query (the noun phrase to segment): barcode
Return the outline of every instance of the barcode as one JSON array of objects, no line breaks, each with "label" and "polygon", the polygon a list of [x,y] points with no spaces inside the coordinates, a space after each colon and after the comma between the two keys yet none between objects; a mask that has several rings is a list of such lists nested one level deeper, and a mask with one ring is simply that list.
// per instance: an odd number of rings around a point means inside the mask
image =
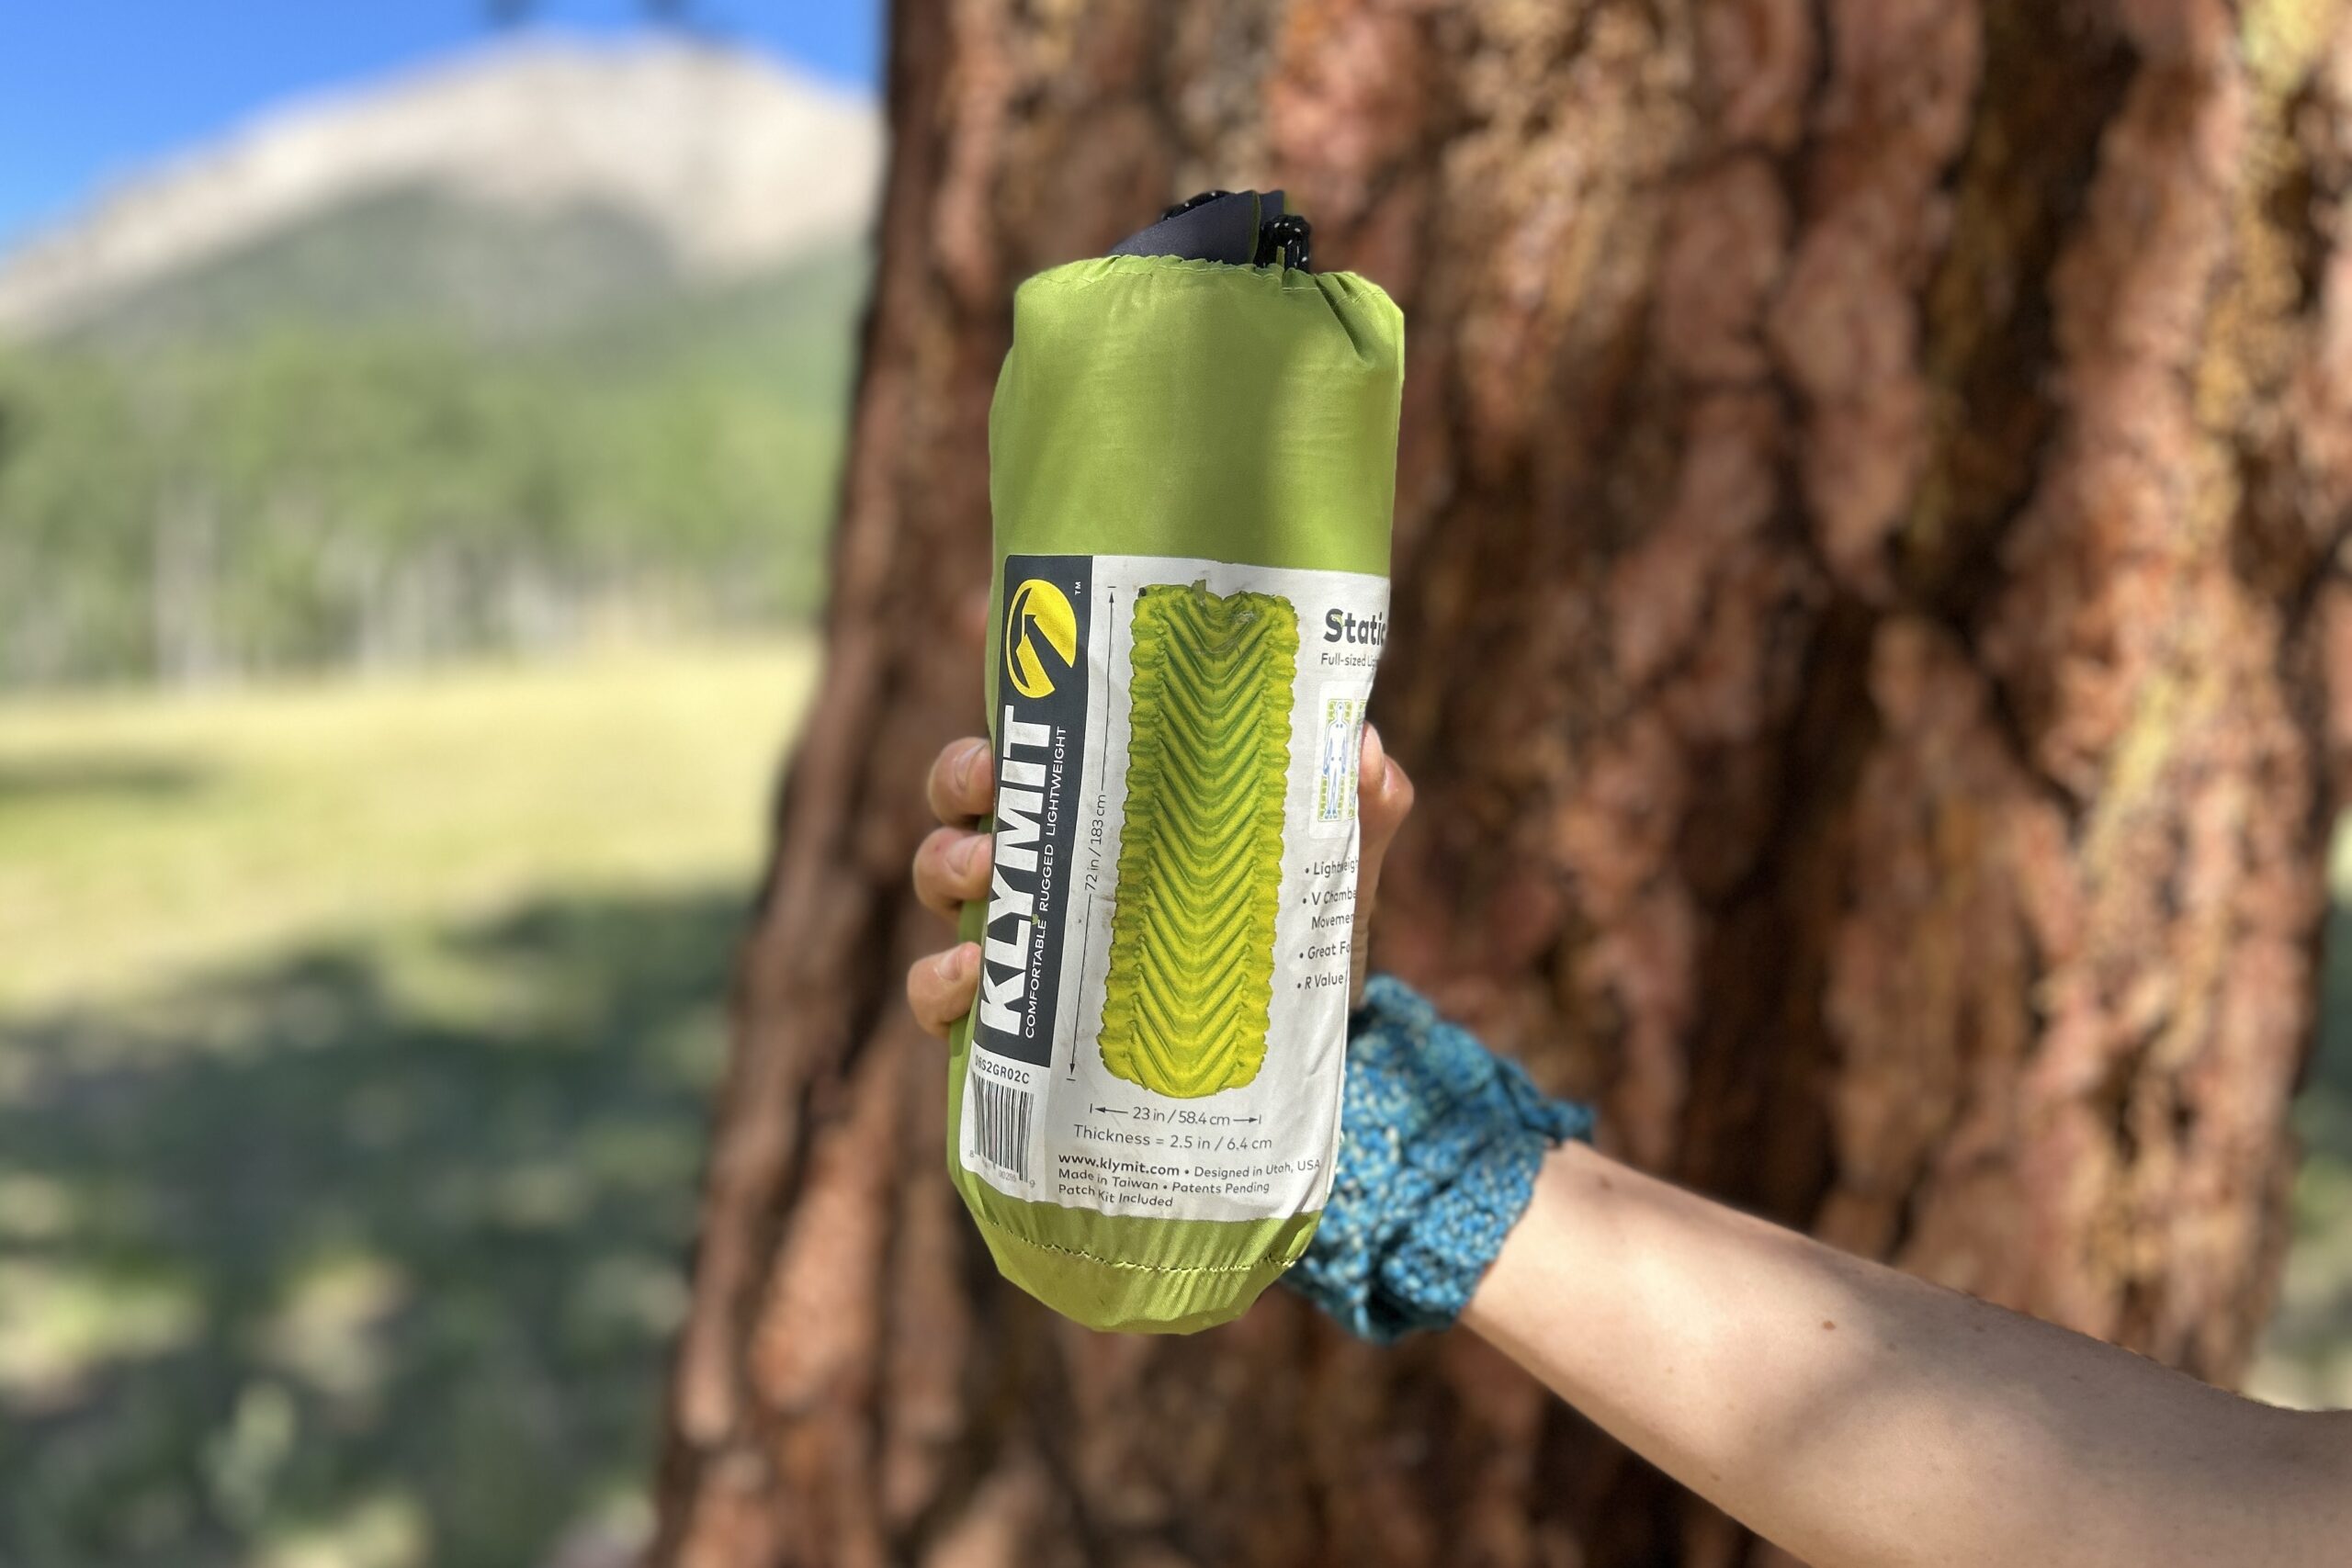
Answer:
[{"label": "barcode", "polygon": [[982,1159],[1025,1180],[1028,1176],[1029,1133],[1035,1095],[1022,1089],[993,1078],[975,1075],[970,1081],[974,1095],[974,1122],[977,1148]]}]

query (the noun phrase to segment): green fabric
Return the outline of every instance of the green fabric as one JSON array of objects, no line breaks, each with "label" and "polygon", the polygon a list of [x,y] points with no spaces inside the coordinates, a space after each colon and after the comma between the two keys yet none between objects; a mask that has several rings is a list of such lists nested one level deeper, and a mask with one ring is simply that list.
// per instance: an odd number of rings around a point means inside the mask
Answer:
[{"label": "green fabric", "polygon": [[990,414],[990,492],[997,553],[1168,555],[1387,575],[1404,336],[1402,314],[1379,288],[1352,275],[1153,257],[1108,257],[1069,264],[1031,277],[1015,293],[1013,346],[1001,369]]},{"label": "green fabric", "polygon": [[[1009,554],[1156,555],[1386,575],[1403,361],[1403,315],[1378,287],[1354,276],[1155,257],[1112,257],[1072,263],[1030,278],[1015,294],[1013,345],[1001,369],[990,414],[990,492],[997,558]],[[1306,1248],[1317,1213],[1249,1222],[1123,1217],[1006,1197],[961,1167],[956,1145],[970,1038],[969,1018],[953,1032],[947,1144],[949,1170],[1005,1277],[1064,1314],[1098,1329],[1189,1333],[1237,1316]],[[997,737],[1003,609],[992,574],[986,702],[991,740]],[[986,911],[967,907],[963,933],[978,941]]]}]

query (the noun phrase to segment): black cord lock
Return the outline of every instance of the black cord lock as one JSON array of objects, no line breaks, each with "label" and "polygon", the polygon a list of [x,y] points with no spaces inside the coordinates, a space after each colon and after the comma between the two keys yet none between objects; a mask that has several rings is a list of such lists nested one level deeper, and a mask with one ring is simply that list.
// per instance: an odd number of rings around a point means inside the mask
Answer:
[{"label": "black cord lock", "polygon": [[[1280,264],[1290,268],[1307,269],[1311,263],[1312,223],[1302,215],[1278,212],[1261,222],[1252,265],[1266,265]],[[1200,206],[1233,194],[1222,189],[1209,189],[1165,209],[1159,220],[1172,220]]]},{"label": "black cord lock", "polygon": [[1124,241],[1106,254],[1114,255],[1170,255],[1236,265],[1275,265],[1305,270],[1311,263],[1311,225],[1305,217],[1284,211],[1283,192],[1207,190],[1166,209],[1154,224]]}]

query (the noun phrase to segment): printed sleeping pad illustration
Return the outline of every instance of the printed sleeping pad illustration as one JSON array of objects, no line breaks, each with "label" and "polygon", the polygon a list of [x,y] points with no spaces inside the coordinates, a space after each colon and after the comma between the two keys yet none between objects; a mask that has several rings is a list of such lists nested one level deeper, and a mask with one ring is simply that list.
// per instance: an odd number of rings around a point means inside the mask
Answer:
[{"label": "printed sleeping pad illustration", "polygon": [[1100,1045],[1102,1063],[1116,1077],[1170,1098],[1196,1099],[1252,1082],[1265,1061],[1282,876],[1284,803],[1299,637],[1296,612],[1287,599],[1262,592],[1216,593],[1197,583],[1148,585],[1135,604],[1126,796]]}]

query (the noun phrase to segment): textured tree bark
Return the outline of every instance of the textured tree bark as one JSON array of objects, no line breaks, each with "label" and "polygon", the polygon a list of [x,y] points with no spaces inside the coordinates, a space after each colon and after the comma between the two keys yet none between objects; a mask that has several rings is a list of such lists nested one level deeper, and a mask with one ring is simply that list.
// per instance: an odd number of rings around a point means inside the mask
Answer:
[{"label": "textured tree bark", "polygon": [[2285,1235],[2286,1104],[2311,1033],[2323,825],[2352,741],[2352,694],[2324,690],[2327,647],[2352,648],[2352,595],[2333,573],[2352,500],[2352,249],[2337,239],[2352,179],[2352,20],[2326,0],[1195,0],[899,1],[892,25],[892,157],[835,569],[828,675],[778,808],[774,871],[742,965],[733,1072],[719,1109],[693,1309],[678,1355],[655,1560],[674,1564],[1735,1564],[1772,1556],[1459,1336],[1383,1353],[1344,1342],[1279,1292],[1237,1325],[1177,1343],[1098,1337],[1058,1322],[996,1281],[943,1179],[942,1058],[901,1014],[902,967],[938,937],[904,889],[929,755],[976,724],[986,564],[985,412],[1020,276],[1099,248],[1195,187],[1283,185],[1315,219],[1317,258],[1382,280],[1411,320],[1393,628],[1375,714],[1423,803],[1393,863],[1375,952],[1562,1092],[1595,1099],[1622,1154],[1856,1249],[2229,1382],[2266,1315]]}]

